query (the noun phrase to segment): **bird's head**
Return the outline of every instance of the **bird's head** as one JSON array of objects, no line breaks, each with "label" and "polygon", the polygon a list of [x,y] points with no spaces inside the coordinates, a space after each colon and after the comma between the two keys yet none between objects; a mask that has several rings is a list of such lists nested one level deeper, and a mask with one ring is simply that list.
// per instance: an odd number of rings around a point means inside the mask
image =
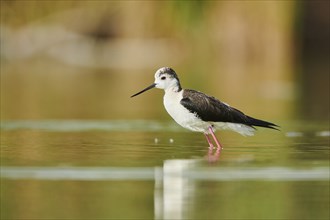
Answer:
[{"label": "bird's head", "polygon": [[171,89],[176,92],[178,92],[182,90],[179,79],[177,75],[173,69],[168,67],[163,67],[159,69],[158,69],[155,74],[155,79],[154,83],[149,86],[141,91],[131,96],[132,97],[136,96],[144,92],[153,88],[157,88],[166,90]]},{"label": "bird's head", "polygon": [[155,81],[154,83],[156,88],[167,90],[167,89],[171,88],[177,91],[180,91],[181,89],[180,82],[178,77],[175,71],[171,68],[167,67],[163,67],[156,71],[155,76]]}]

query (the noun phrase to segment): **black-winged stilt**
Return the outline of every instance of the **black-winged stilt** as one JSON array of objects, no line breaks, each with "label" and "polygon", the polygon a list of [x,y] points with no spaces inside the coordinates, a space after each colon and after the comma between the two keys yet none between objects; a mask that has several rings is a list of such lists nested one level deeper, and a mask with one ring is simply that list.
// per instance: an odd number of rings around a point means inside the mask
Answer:
[{"label": "black-winged stilt", "polygon": [[213,97],[197,91],[188,89],[182,89],[179,79],[175,71],[168,67],[163,67],[156,71],[154,83],[141,91],[131,96],[132,97],[136,96],[154,87],[165,90],[164,100],[163,100],[165,108],[172,118],[181,126],[190,130],[204,133],[211,150],[214,148],[209,136],[210,134],[217,146],[217,153],[220,154],[222,147],[214,133],[218,129],[229,129],[239,133],[245,136],[249,136],[254,135],[255,130],[254,126],[269,128],[278,130],[276,125],[272,123],[254,118],[244,114],[244,113]]}]

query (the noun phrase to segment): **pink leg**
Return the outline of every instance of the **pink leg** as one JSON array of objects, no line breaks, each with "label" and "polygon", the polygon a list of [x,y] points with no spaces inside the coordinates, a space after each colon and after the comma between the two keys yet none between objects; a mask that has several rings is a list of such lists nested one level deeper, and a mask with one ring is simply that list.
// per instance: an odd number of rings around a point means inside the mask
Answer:
[{"label": "pink leg", "polygon": [[212,163],[218,161],[218,159],[219,159],[222,147],[220,143],[217,139],[215,135],[211,126],[209,127],[209,131],[212,136],[214,140],[217,145],[217,148],[215,153],[213,155],[213,145],[208,135],[206,133],[205,135],[208,142],[210,146],[209,148],[208,157],[208,161]]},{"label": "pink leg", "polygon": [[209,128],[210,133],[212,136],[214,140],[217,145],[218,149],[219,147],[221,151],[222,147],[220,143],[217,139],[215,135],[211,126]]},{"label": "pink leg", "polygon": [[204,134],[207,140],[209,145],[209,149],[212,150],[213,150],[214,147],[208,135],[209,134]]}]

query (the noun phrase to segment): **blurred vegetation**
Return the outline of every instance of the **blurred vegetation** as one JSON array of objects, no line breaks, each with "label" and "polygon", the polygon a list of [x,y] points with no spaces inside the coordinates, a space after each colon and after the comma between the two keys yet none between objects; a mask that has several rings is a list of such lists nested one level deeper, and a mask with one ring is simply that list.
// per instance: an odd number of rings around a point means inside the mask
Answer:
[{"label": "blurred vegetation", "polygon": [[[178,72],[183,87],[196,89],[217,97],[250,115],[277,123],[285,130],[293,119],[306,119],[329,120],[329,7],[329,1],[142,1],[10,0],[1,0],[0,15],[0,102],[0,120],[79,119],[107,119],[139,119],[171,120],[163,108],[162,101],[163,92],[155,89],[133,99],[129,96],[153,83],[155,70],[163,66],[171,66]],[[63,166],[72,165],[130,166],[141,165],[161,166],[164,160],[177,157],[192,158],[202,153],[204,141],[202,137],[189,133],[183,133],[177,144],[171,146],[164,142],[154,147],[154,138],[167,139],[172,133],[164,135],[160,132],[137,133],[83,132],[49,132],[27,131],[23,129],[18,131],[9,131],[2,137],[3,165]],[[154,182],[107,182],[11,180],[4,180],[2,197],[6,199],[1,216],[9,217],[50,216],[56,218],[72,216],[78,218],[113,216],[139,217],[143,219],[152,219],[155,205],[152,196],[156,194]],[[277,217],[296,216],[303,218],[324,217],[328,208],[319,205],[328,204],[328,182],[299,182],[279,183],[251,182],[252,185],[241,183],[210,182],[206,184],[200,181],[205,187],[205,193],[188,193],[198,199],[186,200],[192,208],[192,213],[202,218],[207,215],[218,216],[269,216],[276,210]],[[327,152],[326,139],[314,136],[313,129],[297,139],[289,138],[281,133],[266,133],[258,137],[258,144],[251,139],[243,143],[237,134],[228,134],[232,151],[228,150],[224,156],[235,159],[242,155],[257,155],[256,166],[261,166],[259,158],[267,164],[299,166],[299,159],[309,166],[320,166],[320,162],[326,161]],[[303,121],[291,131],[308,131],[308,126],[314,126],[321,132],[330,130],[317,122],[312,123]],[[250,163],[242,161],[239,167]]]},{"label": "blurred vegetation", "polygon": [[30,1],[1,1],[1,119],[43,119],[48,118],[61,119],[70,118],[93,119],[136,118],[150,118],[169,119],[162,105],[160,91],[151,91],[136,99],[130,99],[129,96],[152,82],[154,71],[163,66],[171,66],[177,71],[184,87],[193,88],[210,94],[256,117],[279,120],[291,118],[304,118],[329,119],[329,42],[329,2],[319,1],[308,2],[282,1],[75,1]]}]

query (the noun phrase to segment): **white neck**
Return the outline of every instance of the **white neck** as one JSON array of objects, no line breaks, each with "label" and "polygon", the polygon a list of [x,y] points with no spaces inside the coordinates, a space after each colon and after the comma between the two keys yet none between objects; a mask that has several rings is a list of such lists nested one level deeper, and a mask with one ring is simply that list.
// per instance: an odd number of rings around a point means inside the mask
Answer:
[{"label": "white neck", "polygon": [[167,92],[174,93],[172,92],[177,93],[181,91],[182,91],[182,89],[180,90],[181,89],[177,86],[173,86],[171,87],[170,87],[166,89],[165,88],[165,93],[169,93]]}]

